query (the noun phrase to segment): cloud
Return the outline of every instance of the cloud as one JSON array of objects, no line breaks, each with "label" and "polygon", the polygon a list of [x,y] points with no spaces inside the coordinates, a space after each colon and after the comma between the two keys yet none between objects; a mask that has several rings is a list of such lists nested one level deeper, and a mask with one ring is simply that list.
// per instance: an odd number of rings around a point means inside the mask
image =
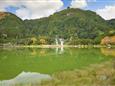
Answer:
[{"label": "cloud", "polygon": [[87,1],[85,0],[72,0],[71,5],[70,7],[73,8],[82,8],[87,6]]},{"label": "cloud", "polygon": [[17,5],[15,4],[17,3],[12,0],[1,0],[0,3],[0,11],[6,11],[5,8],[11,5],[14,5],[12,6]]},{"label": "cloud", "polygon": [[26,1],[28,0],[23,1],[25,0],[14,0],[16,1],[12,0],[3,0],[5,1],[0,1],[0,11],[5,11],[5,8],[9,6],[12,6],[20,8],[18,9],[17,9],[15,14],[21,18],[24,19],[33,19],[37,18],[46,17],[54,13],[59,10],[63,7],[63,2],[60,0],[33,0],[35,1],[31,0]]},{"label": "cloud", "polygon": [[25,8],[21,8],[21,9],[16,10],[16,15],[23,19],[30,19],[31,16],[29,10]]},{"label": "cloud", "polygon": [[104,8],[96,10],[97,15],[98,14],[106,20],[107,20],[115,18],[115,5],[111,6],[105,6]]}]

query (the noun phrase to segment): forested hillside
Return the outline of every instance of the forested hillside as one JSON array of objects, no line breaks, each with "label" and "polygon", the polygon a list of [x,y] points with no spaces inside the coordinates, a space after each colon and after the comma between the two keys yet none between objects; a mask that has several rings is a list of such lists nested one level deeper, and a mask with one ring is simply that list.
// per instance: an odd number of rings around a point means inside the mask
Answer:
[{"label": "forested hillside", "polygon": [[25,30],[26,32],[25,26],[22,20],[13,14],[5,12],[0,12],[0,41],[1,43],[8,42],[16,41],[16,39],[19,39],[24,37],[25,35]]},{"label": "forested hillside", "polygon": [[115,19],[112,19],[107,21],[111,26],[111,27],[115,29]]},{"label": "forested hillside", "polygon": [[14,15],[10,13],[6,13],[4,14],[8,14],[2,18],[0,16],[0,39],[2,43],[4,39],[12,39],[7,41],[11,42],[10,41],[13,39],[19,39],[15,41],[17,42],[15,43],[20,43],[20,41],[25,44],[30,44],[34,42],[32,41],[35,41],[34,44],[40,44],[42,43],[47,44],[51,44],[55,42],[55,39],[56,37],[64,39],[66,44],[99,44],[102,38],[108,35],[114,35],[115,28],[114,24],[115,22],[111,21],[107,21],[102,18],[94,12],[87,10],[76,9],[72,9],[68,8],[68,9],[63,10],[52,15],[46,18],[37,19],[31,20],[25,20],[23,21]]}]

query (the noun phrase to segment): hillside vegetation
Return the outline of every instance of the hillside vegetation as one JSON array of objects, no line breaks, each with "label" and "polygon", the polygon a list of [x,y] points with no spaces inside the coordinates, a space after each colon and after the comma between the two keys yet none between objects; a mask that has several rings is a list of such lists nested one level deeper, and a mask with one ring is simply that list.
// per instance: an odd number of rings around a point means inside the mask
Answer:
[{"label": "hillside vegetation", "polygon": [[30,20],[25,20],[23,21],[19,18],[13,14],[9,13],[4,13],[6,14],[10,14],[4,17],[6,18],[0,19],[0,42],[3,43],[11,42],[19,44],[54,44],[55,42],[55,38],[62,38],[64,39],[66,44],[99,44],[102,38],[103,38],[108,35],[114,35],[115,30],[114,23],[110,20],[111,21],[106,21],[94,12],[87,10],[76,9],[72,9],[68,8],[59,12],[57,12],[50,16],[45,18]]},{"label": "hillside vegetation", "polygon": [[0,12],[0,43],[3,43],[15,41],[16,39],[20,39],[20,38],[24,37],[25,31],[26,31],[25,26],[22,20],[13,14],[4,12]]}]

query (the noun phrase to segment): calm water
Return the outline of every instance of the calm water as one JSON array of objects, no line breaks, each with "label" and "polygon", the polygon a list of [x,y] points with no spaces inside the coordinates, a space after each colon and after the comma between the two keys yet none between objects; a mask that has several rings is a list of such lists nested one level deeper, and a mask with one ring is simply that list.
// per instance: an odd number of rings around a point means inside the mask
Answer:
[{"label": "calm water", "polygon": [[15,81],[15,84],[21,84],[21,83],[25,84],[29,82],[35,83],[37,80],[37,82],[41,82],[41,80],[46,79],[51,79],[51,76],[49,76],[53,73],[60,71],[79,69],[87,67],[92,64],[95,64],[105,62],[112,59],[114,56],[115,58],[115,49],[77,49],[73,48],[69,49],[57,48],[58,49],[0,49],[0,86],[12,86],[12,85]]}]

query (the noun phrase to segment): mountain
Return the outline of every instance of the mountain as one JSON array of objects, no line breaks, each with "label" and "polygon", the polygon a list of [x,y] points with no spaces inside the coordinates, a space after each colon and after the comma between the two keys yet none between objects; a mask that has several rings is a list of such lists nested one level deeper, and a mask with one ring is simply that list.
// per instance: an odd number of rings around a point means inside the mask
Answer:
[{"label": "mountain", "polygon": [[25,29],[26,31],[25,27],[24,22],[19,18],[15,15],[11,13],[5,12],[0,12],[0,40],[1,38],[0,42],[4,42],[13,41],[13,39],[18,39],[23,37],[24,35]]},{"label": "mountain", "polygon": [[[86,44],[91,43],[95,44],[100,43],[101,39],[109,33],[114,28],[111,28],[111,23],[109,23],[94,12],[88,10],[84,10],[78,9],[69,8],[64,10],[57,12],[52,15],[51,16],[39,19],[27,20],[22,21],[21,19],[17,17],[13,14],[9,13],[4,13],[8,15],[3,16],[3,18],[0,17],[0,34],[4,34],[4,33],[8,35],[8,37],[15,38],[22,38],[24,39],[33,37],[37,39],[41,38],[40,37],[45,40],[50,41],[50,44],[55,41],[55,38],[64,38],[65,42],[69,44]],[[25,32],[25,36],[24,34]],[[49,42],[48,43],[49,45]]]},{"label": "mountain", "polygon": [[107,22],[94,12],[88,10],[84,11],[86,10],[76,9],[65,9],[65,10],[58,12],[54,14],[47,18],[43,18],[34,20],[25,20],[25,21],[27,27],[25,28],[29,28],[30,32],[32,32],[32,34],[35,34],[39,36],[39,35],[43,35],[52,37],[56,37],[56,35],[60,37],[62,37],[69,40],[72,38],[87,39],[91,39],[96,40],[102,37],[108,33],[109,29],[109,24]]},{"label": "mountain", "polygon": [[115,28],[115,19],[112,19],[107,21],[111,26],[114,30]]}]

